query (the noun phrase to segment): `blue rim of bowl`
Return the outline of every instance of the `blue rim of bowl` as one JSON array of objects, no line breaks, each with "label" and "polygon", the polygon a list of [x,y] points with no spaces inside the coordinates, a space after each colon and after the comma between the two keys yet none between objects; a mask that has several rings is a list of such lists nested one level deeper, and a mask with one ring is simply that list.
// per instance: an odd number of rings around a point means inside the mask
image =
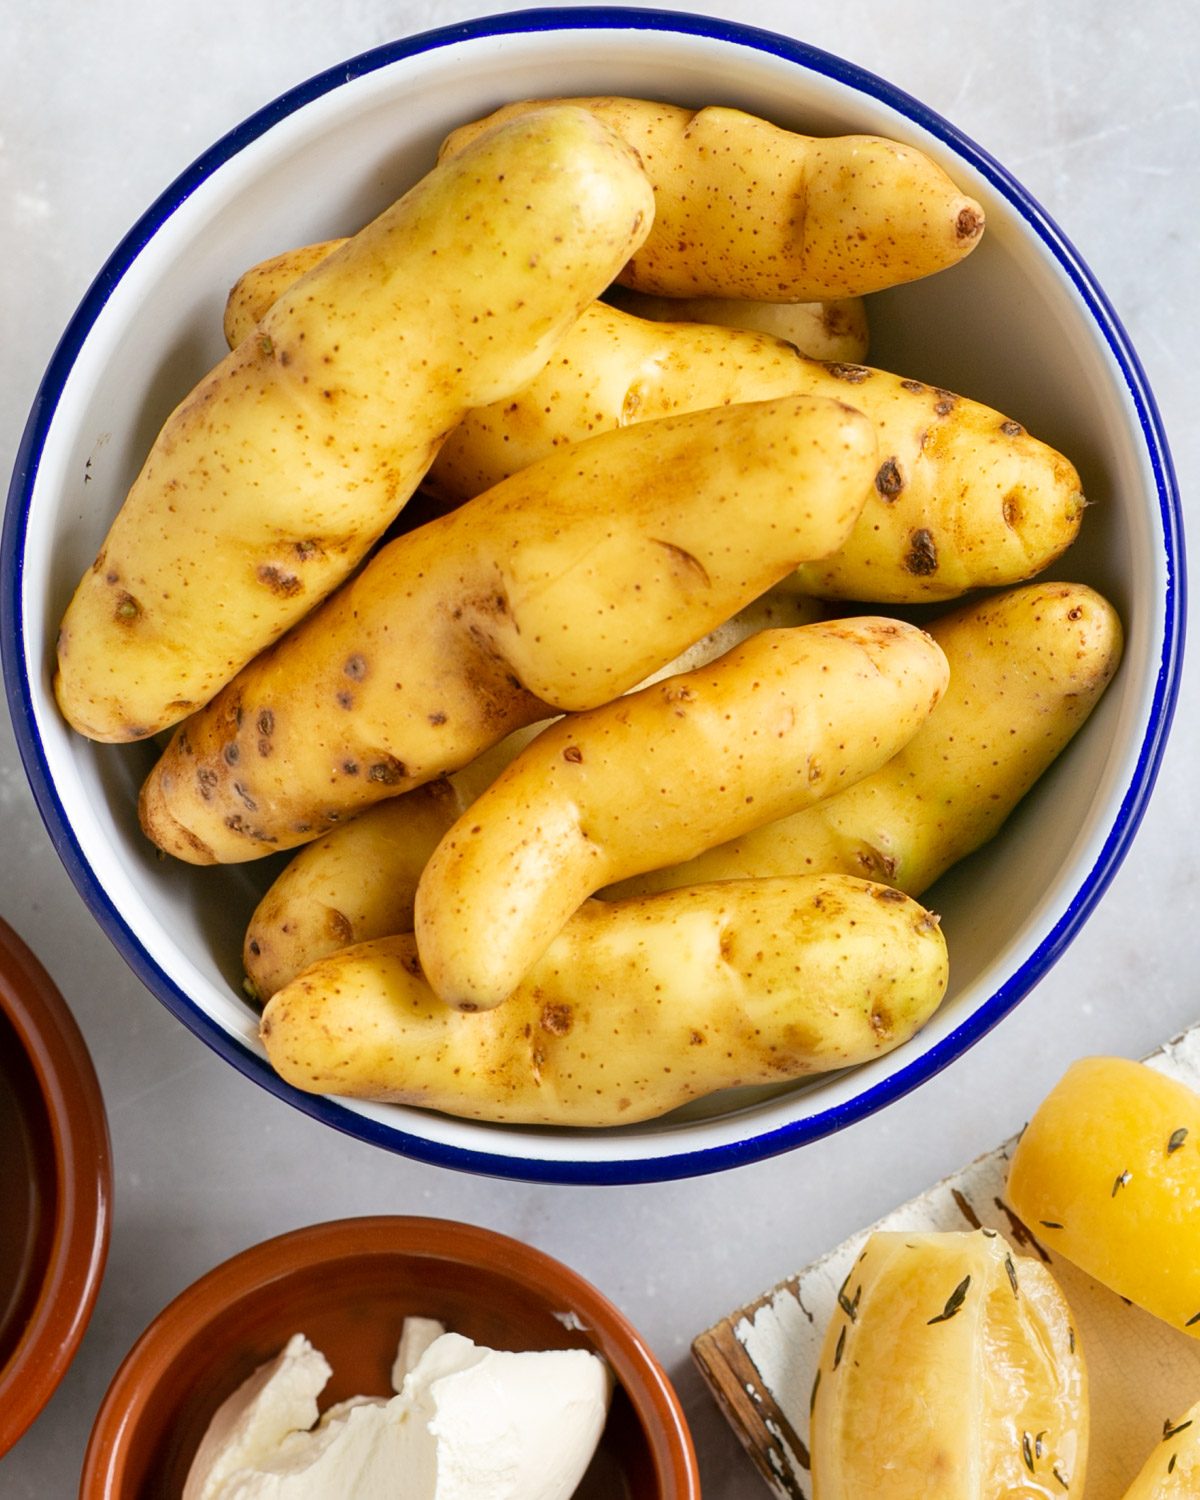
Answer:
[{"label": "blue rim of bowl", "polygon": [[[1161,419],[1141,365],[1118,318],[1085,262],[1045,211],[996,160],[941,116],[890,83],[832,54],[776,33],[713,17],[640,8],[584,7],[521,10],[454,24],[371,49],[298,85],[256,112],[210,147],[161,194],[124,237],[94,280],[55,350],[32,407],[17,455],[0,542],[0,643],[8,704],[25,770],[57,853],[86,904],[133,971],[172,1013],[226,1060],[274,1094],[339,1131],[416,1160],[481,1175],[549,1183],[611,1185],[679,1179],[742,1166],[794,1149],[864,1119],[935,1075],[985,1035],[1042,979],[1069,945],[1111,882],[1140,824],[1158,773],[1178,694],[1184,637],[1185,583],[1183,534],[1177,483]],[[1095,863],[1051,929],[1018,969],[959,1026],[918,1058],[850,1100],[743,1140],[672,1152],[672,1132],[664,1131],[662,1154],[597,1160],[521,1155],[513,1156],[433,1141],[361,1114],[332,1099],[306,1094],[284,1083],[262,1057],[223,1031],[154,963],[108,897],[82,852],[51,780],[33,712],[20,607],[28,507],[41,453],[70,370],[107,299],[142,249],[174,211],[219,167],[279,121],[333,89],[413,56],[469,40],[561,30],[662,31],[701,37],[772,55],[883,103],[922,128],[972,166],[1022,219],[1053,256],[1089,313],[1121,372],[1140,425],[1156,489],[1166,563],[1165,627],[1149,720],[1132,779]]]}]

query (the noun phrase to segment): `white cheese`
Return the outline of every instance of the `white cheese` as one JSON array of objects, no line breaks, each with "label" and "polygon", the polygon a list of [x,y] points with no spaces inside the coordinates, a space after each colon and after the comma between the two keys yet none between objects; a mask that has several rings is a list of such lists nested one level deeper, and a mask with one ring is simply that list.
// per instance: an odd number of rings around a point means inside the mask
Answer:
[{"label": "white cheese", "polygon": [[[255,1428],[255,1413],[276,1408],[267,1394],[275,1381],[291,1389],[295,1379],[289,1358],[312,1348],[298,1335],[278,1359],[255,1374],[222,1408],[224,1433],[240,1435],[227,1451],[211,1428],[190,1475],[185,1500],[345,1500],[569,1500],[583,1476],[604,1428],[609,1392],[608,1370],[602,1359],[584,1350],[514,1353],[491,1350],[421,1320],[399,1349],[393,1379],[404,1378],[394,1398],[354,1398],[331,1409],[315,1427],[315,1390],[310,1397],[312,1418],[306,1426],[275,1420],[275,1447],[244,1439],[245,1427]],[[201,1456],[207,1454],[208,1472],[198,1480],[209,1487],[192,1489]]]},{"label": "white cheese", "polygon": [[211,1421],[192,1464],[183,1493],[183,1500],[215,1500],[225,1479],[235,1471],[249,1468],[271,1457],[290,1434],[311,1428],[318,1418],[317,1398],[333,1372],[322,1354],[315,1350],[304,1336],[297,1333],[275,1359],[261,1366],[220,1406]]},{"label": "white cheese", "polygon": [[402,1388],[405,1377],[415,1366],[425,1351],[437,1338],[446,1333],[447,1329],[439,1320],[416,1316],[411,1316],[404,1319],[397,1352],[391,1372],[391,1381],[394,1390],[399,1393]]}]

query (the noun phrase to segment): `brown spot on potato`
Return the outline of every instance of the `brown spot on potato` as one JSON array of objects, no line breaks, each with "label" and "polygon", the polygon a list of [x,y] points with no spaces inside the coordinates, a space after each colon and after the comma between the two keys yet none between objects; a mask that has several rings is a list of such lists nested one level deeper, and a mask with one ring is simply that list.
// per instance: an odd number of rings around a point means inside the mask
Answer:
[{"label": "brown spot on potato", "polygon": [[912,379],[904,379],[900,381],[900,387],[911,393],[921,393],[925,388],[924,383],[918,380]]},{"label": "brown spot on potato", "polygon": [[446,723],[447,719],[447,714],[443,711],[437,711],[428,715],[428,722],[434,726],[440,726]]},{"label": "brown spot on potato", "polygon": [[257,579],[272,592],[282,597],[291,597],[301,591],[303,585],[300,579],[293,573],[274,564],[260,564],[256,571]]},{"label": "brown spot on potato", "polygon": [[1006,525],[1015,530],[1019,527],[1022,517],[1021,507],[1015,494],[1009,493],[1002,502],[1002,513]]},{"label": "brown spot on potato", "polygon": [[875,477],[875,486],[880,495],[890,503],[903,490],[904,482],[895,457],[889,457],[881,465]]},{"label": "brown spot on potato", "polygon": [[573,1022],[573,1014],[571,1005],[559,1002],[549,1003],[543,1007],[540,1017],[540,1025],[543,1030],[555,1036],[565,1036],[570,1032]]},{"label": "brown spot on potato", "polygon": [[237,743],[231,741],[224,746],[222,752],[223,758],[227,764],[232,765],[236,764],[240,757],[240,752]]},{"label": "brown spot on potato", "polygon": [[233,792],[249,811],[257,811],[257,804],[253,799],[243,784],[235,781],[233,784]]},{"label": "brown spot on potato", "polygon": [[891,887],[884,886],[873,892],[874,898],[884,903],[903,904],[906,898],[904,893]]},{"label": "brown spot on potato", "polygon": [[344,913],[335,908],[330,908],[326,916],[326,926],[331,937],[336,941],[344,945],[350,945],[354,939],[354,931],[352,922]]},{"label": "brown spot on potato", "polygon": [[123,591],[117,596],[114,606],[113,614],[118,623],[125,625],[131,624],[139,618],[142,612],[142,608],[138,600],[128,592]]},{"label": "brown spot on potato", "polygon": [[826,364],[827,371],[835,378],[853,384],[861,384],[869,378],[872,372],[868,367],[858,364],[839,362],[830,362]]},{"label": "brown spot on potato", "polygon": [[563,760],[573,763],[582,763],[584,757],[581,748],[575,745],[570,745],[563,750],[562,755]]},{"label": "brown spot on potato", "polygon": [[966,242],[976,240],[984,229],[984,217],[982,211],[973,205],[968,205],[959,212],[955,225],[956,236],[959,241]]},{"label": "brown spot on potato", "polygon": [[928,529],[922,528],[909,533],[909,551],[902,560],[902,566],[909,572],[916,576],[928,576],[936,572],[938,565],[937,548],[932,534]]},{"label": "brown spot on potato", "polygon": [[274,733],[275,723],[273,712],[268,708],[263,708],[257,718],[257,727],[260,734],[268,737]]},{"label": "brown spot on potato", "polygon": [[1022,435],[1024,430],[1020,423],[1010,419],[1006,419],[1000,425],[1000,431],[1005,435],[1011,437],[1016,437]]},{"label": "brown spot on potato", "polygon": [[368,767],[367,776],[368,781],[386,785],[394,785],[405,779],[408,773],[404,764],[393,756],[387,756]]},{"label": "brown spot on potato", "polygon": [[217,772],[209,767],[197,767],[196,779],[200,796],[203,801],[208,802],[212,800],[219,783],[219,776]]},{"label": "brown spot on potato", "polygon": [[893,1019],[888,1011],[880,1005],[876,1005],[871,1008],[868,1018],[869,1024],[874,1034],[882,1039],[888,1037],[893,1029]]},{"label": "brown spot on potato", "polygon": [[355,653],[348,658],[344,664],[343,671],[345,675],[356,681],[361,681],[365,678],[367,671],[366,661],[361,654]]}]

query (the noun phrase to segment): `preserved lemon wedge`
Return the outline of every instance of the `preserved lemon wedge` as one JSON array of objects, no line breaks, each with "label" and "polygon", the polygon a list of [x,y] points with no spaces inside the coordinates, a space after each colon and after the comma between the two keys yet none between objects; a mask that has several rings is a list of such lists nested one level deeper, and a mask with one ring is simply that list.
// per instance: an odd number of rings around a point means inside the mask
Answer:
[{"label": "preserved lemon wedge", "polygon": [[1062,1255],[1115,1292],[1195,1338],[1200,1336],[1200,1093],[1144,1064],[1120,1058],[1093,1057],[1074,1062],[1033,1115],[1013,1153],[1008,1180],[1008,1202],[1048,1249]]},{"label": "preserved lemon wedge", "polygon": [[1083,1494],[1088,1432],[1086,1370],[1067,1304],[1048,1270],[1039,1262],[1014,1256],[1003,1237],[989,1230],[957,1233],[873,1234],[838,1295],[839,1305],[828,1329],[813,1394],[811,1449],[814,1500],[1034,1500]]},{"label": "preserved lemon wedge", "polygon": [[1177,1420],[1164,1423],[1162,1439],[1149,1456],[1131,1487],[1125,1493],[1124,1500],[1192,1500],[1200,1491],[1200,1401]]}]

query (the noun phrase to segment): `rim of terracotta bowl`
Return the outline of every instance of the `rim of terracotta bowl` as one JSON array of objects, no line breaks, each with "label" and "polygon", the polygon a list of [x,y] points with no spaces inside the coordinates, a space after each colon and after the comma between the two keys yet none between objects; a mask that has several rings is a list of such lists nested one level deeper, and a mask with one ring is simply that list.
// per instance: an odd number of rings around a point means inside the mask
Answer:
[{"label": "rim of terracotta bowl", "polygon": [[121,1362],[99,1409],[86,1451],[79,1492],[81,1500],[123,1500],[128,1457],[138,1441],[140,1419],[160,1382],[201,1336],[213,1316],[302,1271],[323,1265],[336,1277],[338,1262],[403,1255],[485,1269],[541,1302],[553,1299],[567,1315],[575,1314],[623,1388],[645,1433],[661,1500],[699,1500],[701,1492],[697,1458],[681,1402],[660,1362],[625,1315],[589,1281],[549,1254],[499,1232],[453,1220],[419,1216],[370,1216],[329,1221],[296,1229],[246,1248],[193,1282],[156,1316]]},{"label": "rim of terracotta bowl", "polygon": [[[246,119],[199,157],[146,211],[103,267],[62,338],[36,398],[14,470],[0,551],[0,637],[10,711],[29,780],[60,857],[92,913],[136,974],[172,1013],[236,1068],[291,1105],[346,1134],[415,1159],[478,1174],[548,1182],[602,1184],[662,1181],[729,1169],[794,1149],[863,1119],[925,1082],[980,1040],[1046,975],[1082,928],[1122,863],[1140,824],[1158,773],[1179,690],[1185,619],[1184,545],[1179,492],[1163,424],[1138,357],[1095,275],[1052,219],[1009,172],[955,126],[896,86],[847,61],[800,41],[740,23],[682,12],[586,6],[513,11],[428,31],[360,54],[300,84]],[[409,1115],[384,1118],[333,1098],[307,1094],[283,1082],[260,1053],[222,1028],[151,956],[92,868],[56,790],[36,722],[21,609],[21,578],[29,502],[43,445],[70,369],[115,286],[154,234],[209,176],[282,119],[345,84],[412,57],[465,42],[559,32],[605,31],[662,33],[724,43],[786,63],[898,113],[976,173],[1019,220],[1076,294],[1093,336],[1112,359],[1141,442],[1140,456],[1148,467],[1164,578],[1162,630],[1155,629],[1148,708],[1130,776],[1083,867],[1055,896],[1054,914],[1011,972],[962,1021],[885,1074],[791,1119],[751,1123],[743,1134],[662,1129],[650,1143],[635,1136],[543,1142],[533,1133],[469,1131],[452,1140],[409,1124]]]},{"label": "rim of terracotta bowl", "polygon": [[[109,1241],[112,1183],[110,1143],[103,1100],[91,1057],[74,1017],[44,967],[6,922],[0,919],[0,1014],[18,1038],[39,1094],[35,1109],[26,1102],[23,1127],[40,1132],[49,1122],[55,1179],[41,1197],[41,1209],[48,1219],[48,1245],[26,1243],[23,1270],[27,1275],[44,1253],[44,1269],[24,1327],[0,1373],[0,1455],[8,1451],[31,1425],[56,1389],[71,1362],[87,1327],[103,1274]],[[21,1099],[10,1100],[21,1111]],[[6,1084],[0,1068],[0,1089]]]}]

